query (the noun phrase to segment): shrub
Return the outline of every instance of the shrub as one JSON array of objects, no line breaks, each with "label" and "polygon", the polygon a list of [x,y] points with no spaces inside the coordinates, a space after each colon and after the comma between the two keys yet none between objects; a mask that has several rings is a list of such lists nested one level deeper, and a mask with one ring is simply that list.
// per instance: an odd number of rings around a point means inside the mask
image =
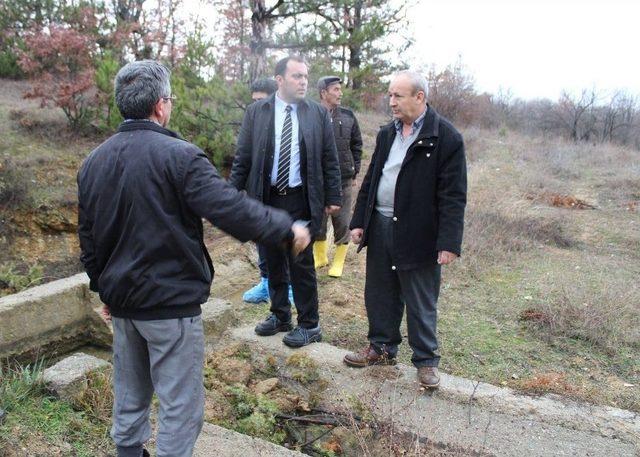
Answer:
[{"label": "shrub", "polygon": [[0,161],[0,208],[15,208],[25,203],[29,200],[29,186],[25,174],[9,160]]},{"label": "shrub", "polygon": [[16,54],[10,49],[0,51],[0,78],[6,78],[17,79],[23,76],[23,73],[18,63],[18,58]]},{"label": "shrub", "polygon": [[552,336],[585,340],[603,349],[615,352],[622,346],[640,348],[640,310],[637,305],[640,301],[640,288],[622,278],[611,277],[598,271],[578,271],[573,275],[556,278],[549,285],[541,303],[534,308],[544,315],[545,319],[538,320],[531,324],[546,327]]},{"label": "shrub", "polygon": [[25,39],[25,49],[20,58],[19,62],[22,69],[32,81],[32,89],[24,95],[28,98],[39,98],[43,107],[52,104],[62,109],[71,127],[75,129],[79,129],[88,123],[92,100],[89,92],[94,88],[94,71],[91,51],[94,47],[91,36],[72,29],[57,25],[50,25],[48,31],[32,29]]},{"label": "shrub", "polygon": [[120,67],[119,63],[110,53],[106,53],[105,55],[98,59],[96,66],[95,79],[96,86],[98,91],[97,96],[97,103],[101,108],[96,111],[96,117],[97,126],[100,130],[113,131],[119,126],[123,119],[116,105],[114,94],[114,79]]},{"label": "shrub", "polygon": [[243,114],[243,109],[249,99],[248,89],[240,83],[227,83],[217,76],[206,82],[201,80],[197,85],[179,72],[175,72],[172,78],[172,91],[177,97],[172,116],[170,126],[203,150],[214,164],[221,170],[230,167],[235,151],[235,139]]}]

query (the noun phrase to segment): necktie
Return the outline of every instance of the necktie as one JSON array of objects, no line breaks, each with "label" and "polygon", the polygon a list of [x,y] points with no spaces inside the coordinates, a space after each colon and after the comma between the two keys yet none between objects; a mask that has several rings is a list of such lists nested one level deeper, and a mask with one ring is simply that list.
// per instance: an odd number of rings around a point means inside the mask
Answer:
[{"label": "necktie", "polygon": [[288,104],[285,109],[286,110],[286,114],[283,126],[280,145],[280,149],[276,184],[276,188],[281,192],[288,187],[289,179],[289,172],[291,155],[292,125],[291,113],[292,107]]}]

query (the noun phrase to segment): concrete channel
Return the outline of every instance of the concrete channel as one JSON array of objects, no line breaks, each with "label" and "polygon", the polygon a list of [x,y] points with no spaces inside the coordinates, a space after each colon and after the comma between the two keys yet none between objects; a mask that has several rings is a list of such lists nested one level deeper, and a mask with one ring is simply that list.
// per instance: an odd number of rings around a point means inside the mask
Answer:
[{"label": "concrete channel", "polygon": [[[581,404],[556,396],[532,397],[518,394],[512,390],[443,374],[440,391],[429,395],[418,389],[413,368],[402,365],[394,367],[371,367],[359,370],[345,367],[341,361],[346,351],[320,342],[298,350],[315,360],[329,386],[322,396],[328,408],[343,410],[348,407],[348,401],[355,398],[367,405],[378,420],[393,424],[398,430],[446,447],[455,447],[492,455],[561,456],[566,455],[589,456],[627,456],[640,455],[640,417],[635,413],[614,408]],[[29,360],[38,355],[70,352],[79,347],[89,344],[110,348],[111,330],[98,314],[102,305],[97,295],[89,291],[87,275],[79,274],[68,278],[32,288],[0,299],[0,360],[10,358]],[[283,345],[279,336],[258,338],[251,327],[233,328],[237,325],[231,303],[224,299],[212,298],[202,308],[208,343],[216,342],[229,328],[232,339],[245,342],[282,357],[290,355],[292,350]],[[294,455],[288,450],[212,426],[204,429],[195,455],[235,455],[241,448],[244,455]],[[234,286],[222,279],[214,293],[224,290],[233,296]]]}]

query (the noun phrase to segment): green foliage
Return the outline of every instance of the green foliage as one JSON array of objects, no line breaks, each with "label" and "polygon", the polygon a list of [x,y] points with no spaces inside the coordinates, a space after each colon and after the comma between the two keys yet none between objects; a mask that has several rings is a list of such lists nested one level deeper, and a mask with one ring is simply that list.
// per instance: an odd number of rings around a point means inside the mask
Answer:
[{"label": "green foliage", "polygon": [[14,264],[5,264],[0,266],[0,289],[6,289],[11,293],[15,293],[40,283],[43,277],[43,271],[42,267],[36,264],[31,266],[26,273],[21,273],[15,269]]},{"label": "green foliage", "polygon": [[216,76],[208,81],[200,81],[198,85],[192,74],[185,75],[179,70],[172,76],[172,91],[177,97],[171,119],[171,127],[179,132],[187,139],[201,148],[219,169],[224,169],[230,166],[235,150],[235,138],[242,119],[244,106],[249,97],[248,89],[240,83],[229,83]]},{"label": "green foliage", "polygon": [[114,94],[114,79],[120,67],[119,63],[110,52],[106,52],[103,56],[99,57],[96,62],[95,83],[99,92],[98,97],[102,109],[96,110],[96,117],[97,127],[101,130],[112,131],[116,129],[123,119],[116,105]]},{"label": "green foliage", "polygon": [[13,50],[9,49],[0,50],[0,78],[8,78],[17,79],[23,77],[23,73],[18,64],[17,56]]}]

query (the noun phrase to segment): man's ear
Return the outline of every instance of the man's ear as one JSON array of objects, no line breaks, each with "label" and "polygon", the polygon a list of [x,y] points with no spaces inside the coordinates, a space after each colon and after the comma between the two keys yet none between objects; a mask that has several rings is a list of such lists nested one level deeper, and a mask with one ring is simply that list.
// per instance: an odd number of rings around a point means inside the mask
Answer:
[{"label": "man's ear", "polygon": [[166,104],[162,98],[160,99],[159,99],[157,103],[153,106],[152,113],[156,118],[161,119],[165,113],[166,108]]}]

